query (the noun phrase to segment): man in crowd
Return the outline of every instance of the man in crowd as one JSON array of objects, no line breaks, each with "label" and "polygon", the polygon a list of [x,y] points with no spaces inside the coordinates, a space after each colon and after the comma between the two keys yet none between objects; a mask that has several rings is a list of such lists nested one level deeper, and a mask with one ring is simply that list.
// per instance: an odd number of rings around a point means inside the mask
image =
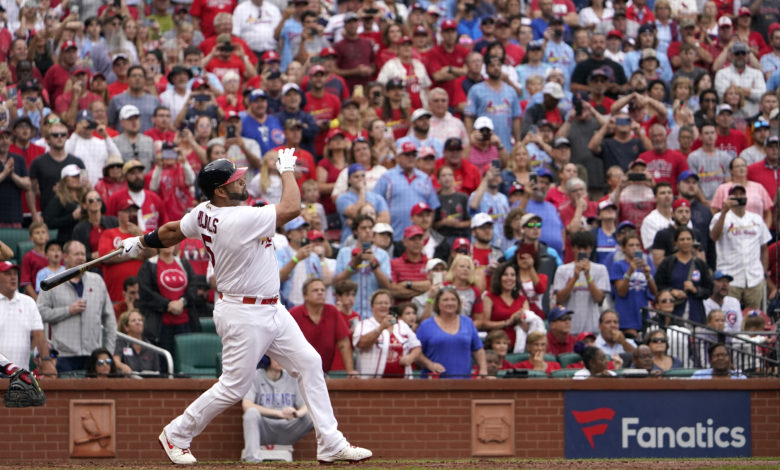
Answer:
[{"label": "man in crowd", "polygon": [[730,275],[719,270],[714,272],[713,277],[713,287],[711,296],[704,300],[703,304],[705,309],[705,314],[709,317],[710,312],[714,310],[721,310],[725,316],[725,330],[731,332],[738,332],[742,331],[743,316],[742,313],[742,307],[737,299],[729,295],[730,282],[735,279]]},{"label": "man in crowd", "polygon": [[446,20],[441,23],[441,42],[427,53],[426,69],[434,83],[433,87],[440,87],[451,97],[455,97],[455,83],[456,79],[465,75],[467,71],[465,62],[470,50],[458,43],[458,25],[456,21]]},{"label": "man in crowd", "polygon": [[410,119],[412,126],[407,136],[401,138],[396,141],[396,145],[402,145],[406,142],[411,142],[419,149],[423,147],[432,147],[435,151],[436,158],[439,159],[443,156],[443,141],[433,137],[430,134],[430,123],[431,113],[423,108],[419,108],[413,112]]},{"label": "man in crowd", "polygon": [[619,318],[618,313],[612,309],[608,309],[601,313],[599,320],[599,333],[594,345],[599,348],[609,357],[627,352],[633,352],[637,346],[633,339],[627,338],[620,329]]},{"label": "man in crowd", "polygon": [[466,129],[462,121],[454,117],[448,110],[450,98],[446,91],[442,88],[436,88],[430,90],[428,102],[431,114],[430,119],[430,128],[428,134],[430,138],[437,139],[442,142],[446,142],[450,138],[459,138],[464,145],[468,145],[469,139]]},{"label": "man in crowd", "polygon": [[714,80],[714,86],[720,96],[724,96],[726,89],[733,85],[739,86],[739,93],[745,99],[743,109],[748,116],[755,115],[759,110],[758,104],[762,95],[766,90],[766,85],[764,76],[760,70],[747,65],[747,60],[749,49],[747,45],[740,41],[735,41],[730,48],[730,55],[731,63],[724,68],[717,70]]},{"label": "man in crowd", "polygon": [[[93,187],[101,179],[103,166],[108,156],[121,154],[113,140],[109,137],[105,127],[97,123],[88,109],[80,112],[76,120],[76,128],[65,144],[65,151],[82,159],[85,165],[90,183]],[[96,130],[100,138],[93,135]]]},{"label": "man in crowd", "polygon": [[655,197],[655,209],[648,214],[641,222],[641,231],[642,245],[645,247],[651,247],[658,231],[673,224],[672,215],[673,210],[672,205],[674,198],[671,185],[665,182],[661,182],[656,184],[653,189]]},{"label": "man in crowd", "polygon": [[550,247],[556,250],[559,256],[563,256],[564,227],[557,209],[554,205],[546,200],[547,194],[553,182],[553,177],[551,172],[545,168],[540,168],[536,173],[536,177],[531,182],[531,197],[528,201],[525,207],[526,212],[537,214],[543,221],[540,239]]},{"label": "man in crowd", "polygon": [[133,105],[124,105],[119,112],[119,121],[123,130],[122,133],[113,139],[116,146],[123,161],[137,160],[141,162],[144,168],[150,171],[155,161],[155,155],[154,142],[151,137],[140,133],[140,111]]},{"label": "man in crowd", "polygon": [[547,352],[556,355],[573,352],[576,339],[576,337],[570,334],[574,312],[560,305],[551,309],[548,313],[546,318],[549,324],[549,328],[547,334],[548,345],[547,346]]},{"label": "man in crowd", "polygon": [[108,112],[110,125],[121,132],[122,128],[119,119],[119,112],[125,105],[129,104],[133,105],[139,110],[140,116],[140,132],[144,132],[153,127],[152,119],[155,110],[159,104],[159,100],[153,95],[146,91],[145,87],[147,78],[147,73],[145,68],[139,65],[133,65],[128,70],[128,80],[129,86],[128,90],[112,98],[109,104],[109,108]]},{"label": "man in crowd", "polygon": [[423,238],[424,232],[420,226],[410,225],[403,232],[403,243],[405,250],[400,256],[391,260],[392,283],[390,289],[397,302],[408,301],[431,288],[431,282],[427,279],[425,268],[428,259],[423,252],[424,242]]},{"label": "man in crowd", "polygon": [[730,177],[729,165],[734,156],[716,147],[717,133],[715,123],[708,122],[703,125],[700,130],[701,140],[701,147],[688,155],[687,162],[689,169],[699,177],[699,184],[703,194],[707,200],[712,200],[717,188]]},{"label": "man in crowd", "polygon": [[[494,132],[501,140],[503,148],[511,148],[511,140],[513,136],[517,142],[521,140],[520,126],[521,127],[519,99],[514,89],[509,85],[503,82],[501,69],[502,65],[501,57],[486,57],[486,66],[487,80],[472,86],[468,93],[468,99],[464,115],[464,121],[469,134],[474,128],[474,123],[477,117],[487,116],[494,124]],[[492,106],[496,102],[504,104],[501,106]]]},{"label": "man in crowd", "polygon": [[[662,260],[667,256],[673,254],[676,249],[675,244],[675,234],[677,229],[683,227],[691,227],[691,204],[686,198],[677,198],[672,204],[672,224],[656,232],[651,249],[652,260],[655,266],[659,266]],[[703,259],[707,250],[709,239],[708,232],[702,233],[695,227],[693,227],[694,237],[694,241],[700,244],[700,248],[698,251],[698,256]]]},{"label": "man in crowd", "polygon": [[[85,165],[81,159],[65,151],[65,145],[68,135],[67,127],[59,122],[50,126],[46,141],[51,150],[32,161],[29,173],[33,191],[38,199],[40,208],[45,209],[50,201],[55,197],[54,190],[55,186],[62,177],[61,172],[67,165],[75,165],[84,171]],[[36,206],[30,205],[32,210]]]},{"label": "man in crowd", "polygon": [[145,189],[144,166],[139,160],[130,160],[123,165],[122,171],[127,184],[126,188],[115,192],[106,202],[106,215],[116,215],[129,198],[139,207],[136,223],[143,234],[156,229],[167,222],[167,211],[159,196],[151,190]]},{"label": "man in crowd", "polygon": [[685,157],[678,151],[669,149],[667,145],[667,133],[664,125],[657,123],[651,126],[648,132],[652,147],[651,149],[639,155],[639,158],[646,162],[648,170],[656,183],[664,182],[671,184],[672,192],[676,192],[676,188],[677,178],[681,172],[688,169],[688,164]]},{"label": "man in crowd", "polygon": [[265,155],[268,151],[285,143],[285,139],[281,122],[274,116],[268,114],[268,106],[267,95],[265,91],[260,89],[256,89],[251,91],[248,98],[249,102],[247,112],[242,121],[241,130],[241,136],[256,140],[260,146],[261,155]]},{"label": "man in crowd", "polygon": [[366,85],[376,72],[374,44],[371,40],[363,37],[358,34],[359,23],[357,14],[350,12],[344,16],[344,38],[332,46],[338,55],[337,66],[335,73],[345,78],[350,91],[354,89],[355,85]]}]

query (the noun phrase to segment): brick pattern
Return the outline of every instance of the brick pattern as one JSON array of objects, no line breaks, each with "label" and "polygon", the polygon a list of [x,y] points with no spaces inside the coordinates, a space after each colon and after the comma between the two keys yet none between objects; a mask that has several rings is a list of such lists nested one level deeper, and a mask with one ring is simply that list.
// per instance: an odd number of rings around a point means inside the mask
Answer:
[{"label": "brick pattern", "polygon": [[[331,396],[341,430],[358,445],[370,447],[379,458],[470,458],[470,423],[471,399],[516,399],[516,456],[523,458],[563,458],[563,389],[557,381],[547,386],[528,386],[530,381],[502,381],[498,390],[494,381],[415,381],[376,381],[331,386]],[[152,390],[142,388],[140,380],[88,381],[63,381],[44,383],[47,393],[47,404],[42,408],[10,409],[0,407],[0,433],[7,445],[2,457],[7,460],[21,460],[33,455],[42,460],[68,459],[68,404],[71,399],[115,399],[117,420],[117,458],[122,459],[165,459],[156,439],[163,426],[178,414],[212,382],[205,380],[176,380],[176,390],[169,390],[170,381],[145,381]],[[215,419],[193,443],[193,454],[201,460],[238,460],[243,444],[240,405],[236,405]],[[752,435],[754,456],[776,456],[780,440],[780,390],[760,387],[752,392]],[[316,457],[314,433],[310,433],[296,445],[295,458],[309,460]],[[7,381],[0,380],[0,390],[6,390]]]}]

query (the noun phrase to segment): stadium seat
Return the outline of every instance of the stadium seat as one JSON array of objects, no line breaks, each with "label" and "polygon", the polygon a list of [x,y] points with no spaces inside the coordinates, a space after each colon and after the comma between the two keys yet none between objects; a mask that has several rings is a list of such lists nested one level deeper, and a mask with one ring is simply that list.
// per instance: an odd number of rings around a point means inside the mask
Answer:
[{"label": "stadium seat", "polygon": [[221,341],[218,335],[211,333],[186,333],[175,336],[174,360],[175,364],[175,369],[177,373],[189,375],[195,377],[217,377],[217,354],[221,353],[222,345]]},{"label": "stadium seat", "polygon": [[544,356],[544,361],[549,362],[557,362],[557,359],[555,355],[550,353],[546,353]]},{"label": "stadium seat", "polygon": [[347,375],[346,370],[339,370],[337,371],[331,371],[327,373],[327,377],[333,379],[340,379],[347,378]]},{"label": "stadium seat", "polygon": [[572,378],[574,375],[579,369],[559,369],[561,370],[556,370],[551,372],[550,377],[555,378]]},{"label": "stadium seat", "polygon": [[670,369],[662,373],[663,377],[682,378],[688,378],[692,376],[698,369],[694,368],[679,368],[677,369]]},{"label": "stadium seat", "polygon": [[505,360],[513,364],[524,361],[528,360],[530,358],[530,354],[528,353],[516,353],[512,354],[508,354],[505,356]]},{"label": "stadium seat", "polygon": [[213,317],[200,317],[199,320],[201,328],[201,333],[209,333],[216,334],[216,329]]},{"label": "stadium seat", "polygon": [[557,360],[563,369],[567,368],[570,365],[581,361],[582,360],[580,355],[576,353],[562,353],[557,356]]},{"label": "stadium seat", "polygon": [[[32,248],[33,244],[29,239],[29,233],[28,229],[0,228],[0,240],[7,245],[14,252],[16,263],[20,264],[24,255],[28,251]],[[50,235],[50,239],[55,239],[58,234],[58,230],[54,229],[55,230],[49,230]],[[24,248],[21,246],[24,242]]]}]

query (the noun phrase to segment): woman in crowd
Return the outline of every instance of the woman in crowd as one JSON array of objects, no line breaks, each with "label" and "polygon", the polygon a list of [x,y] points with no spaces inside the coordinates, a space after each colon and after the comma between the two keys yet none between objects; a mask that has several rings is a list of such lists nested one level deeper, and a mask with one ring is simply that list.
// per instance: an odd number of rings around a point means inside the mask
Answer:
[{"label": "woman in crowd", "polygon": [[698,111],[698,99],[694,99],[695,94],[693,85],[691,79],[686,76],[680,75],[675,78],[672,83],[671,90],[672,103],[675,109],[677,109],[681,106],[687,107],[693,112]]},{"label": "woman in crowd", "polygon": [[636,337],[643,325],[642,308],[647,306],[657,293],[658,289],[654,280],[655,269],[651,258],[642,252],[640,237],[635,231],[621,239],[620,245],[624,258],[614,260],[610,268],[610,278],[614,286],[615,309],[618,313],[621,330]]},{"label": "woman in crowd", "polygon": [[357,359],[356,368],[362,378],[399,377],[411,377],[412,365],[421,357],[421,345],[415,334],[405,322],[399,320],[389,313],[392,305],[392,297],[389,291],[381,289],[374,292],[370,299],[372,311],[372,316],[358,323],[353,334],[353,345],[357,352]]},{"label": "woman in crowd", "polygon": [[709,297],[712,291],[713,282],[707,263],[696,256],[693,245],[693,231],[687,227],[680,227],[675,234],[675,244],[677,251],[663,260],[659,266],[655,275],[655,281],[658,289],[670,289],[676,304],[673,312],[675,316],[701,323],[705,323],[705,316],[703,300]]},{"label": "woman in crowd", "polygon": [[195,142],[201,147],[207,149],[207,158],[209,162],[220,158],[226,158],[227,152],[223,144],[218,144],[222,147],[222,151],[219,156],[212,158],[210,151],[213,144],[208,144],[214,136],[215,130],[212,126],[211,119],[207,116],[200,116],[196,118],[194,125],[194,134]]},{"label": "woman in crowd", "polygon": [[365,138],[368,138],[368,133],[364,127],[361,112],[360,114],[359,103],[355,100],[349,99],[342,104],[341,112],[338,117],[338,127],[347,140],[347,141],[351,142],[361,136]]},{"label": "woman in crowd", "polygon": [[504,229],[505,245],[508,249],[516,245],[517,242],[522,240],[523,228],[521,224],[521,219],[525,212],[521,207],[516,207],[510,211],[505,220]]},{"label": "woman in crowd", "polygon": [[432,373],[443,378],[465,378],[470,377],[471,364],[472,357],[477,364],[479,376],[485,376],[487,372],[487,366],[485,358],[485,351],[477,330],[472,320],[459,314],[461,310],[461,301],[454,288],[444,286],[439,292],[434,300],[433,308],[436,315],[423,321],[418,328],[417,336],[421,343],[422,349],[421,363],[425,368],[422,375],[427,376]]},{"label": "woman in crowd", "polygon": [[138,273],[140,298],[139,306],[146,319],[145,334],[158,345],[174,354],[174,338],[176,334],[200,331],[200,324],[196,315],[190,312],[196,301],[196,290],[195,275],[188,261],[176,254],[178,244],[170,247],[159,249],[158,255],[144,261]]},{"label": "woman in crowd", "polygon": [[398,42],[404,35],[403,27],[399,24],[392,21],[382,32],[382,48],[378,53],[376,57],[376,69],[380,71],[383,65],[390,60],[398,56]]},{"label": "woman in crowd", "polygon": [[152,84],[159,94],[166,89],[168,83],[166,75],[167,73],[162,51],[155,49],[145,53],[142,63],[147,73],[147,81]]},{"label": "woman in crowd", "polygon": [[[514,254],[514,259],[517,270],[517,283],[520,294],[526,298],[529,304],[529,309],[542,319],[545,317],[542,306],[542,298],[548,287],[549,280],[546,274],[538,272],[541,262],[541,255],[533,245],[524,245],[520,246]],[[537,224],[541,224],[541,221],[530,220],[526,225]]]},{"label": "woman in crowd", "polygon": [[579,11],[579,26],[593,30],[602,22],[611,21],[615,11],[609,6],[605,5],[605,0],[589,0],[589,6]]},{"label": "woman in crowd", "polygon": [[566,182],[570,179],[578,176],[578,171],[576,165],[572,163],[567,163],[561,167],[558,173],[559,179],[559,184],[550,188],[544,200],[551,203],[557,208],[558,208],[564,203],[570,200],[566,190]]},{"label": "woman in crowd", "polygon": [[[662,372],[671,369],[682,368],[682,362],[678,359],[668,354],[669,345],[669,341],[664,330],[653,330],[647,334],[645,344],[649,346],[653,354],[653,365],[652,370]],[[664,299],[669,299],[668,302],[673,304],[673,298],[669,292],[664,292]],[[661,296],[660,294],[658,302],[661,302]]]},{"label": "woman in crowd", "polygon": [[173,151],[170,155],[166,155],[161,148],[156,149],[156,155],[155,165],[148,183],[148,188],[159,195],[165,206],[170,220],[180,220],[190,207],[194,206],[194,200],[189,189],[195,184],[196,175],[180,145],[177,151]]},{"label": "woman in crowd", "polygon": [[138,26],[135,20],[131,18],[126,18],[123,25],[123,30],[125,38],[122,47],[128,54],[130,63],[134,64],[139,62],[139,50],[136,43],[138,34]]},{"label": "woman in crowd", "polygon": [[87,362],[87,367],[85,376],[91,378],[114,378],[121,375],[118,370],[115,363],[112,358],[110,352],[103,347],[93,350]]},{"label": "woman in crowd", "polygon": [[479,330],[486,331],[497,329],[502,329],[507,333],[513,348],[516,338],[515,325],[520,325],[523,330],[527,331],[529,326],[525,319],[525,311],[529,310],[529,304],[527,298],[518,292],[517,279],[517,269],[512,262],[505,262],[498,266],[492,274],[490,290],[483,297],[483,313],[474,314],[474,323]]},{"label": "woman in crowd", "polygon": [[71,237],[74,228],[82,218],[82,210],[81,203],[89,189],[89,182],[86,177],[82,178],[80,168],[73,163],[64,167],[61,172],[61,178],[55,191],[55,196],[43,210],[43,218],[50,229],[55,229],[59,230],[57,239],[62,243],[67,242]]},{"label": "woman in crowd", "polygon": [[327,214],[336,212],[336,208],[334,203],[330,196],[341,171],[345,169],[347,165],[347,152],[349,144],[345,137],[344,132],[338,128],[334,128],[327,133],[323,158],[317,163],[316,176],[320,194],[320,199]]},{"label": "woman in crowd", "polygon": [[100,236],[105,230],[117,227],[118,223],[117,218],[113,216],[108,216],[103,214],[103,200],[96,190],[91,190],[84,193],[81,200],[81,219],[74,228],[72,234],[72,238],[81,242],[87,247],[87,261],[98,257],[98,247]]},{"label": "woman in crowd", "polygon": [[575,379],[584,379],[592,377],[613,377],[617,374],[611,370],[608,371],[609,359],[605,353],[600,348],[593,346],[588,346],[581,354],[585,368],[577,371],[573,377]]},{"label": "woman in crowd", "polygon": [[728,104],[733,111],[733,126],[731,127],[745,134],[748,123],[748,120],[752,118],[752,116],[748,116],[744,110],[745,98],[741,91],[741,88],[735,84],[731,84],[724,92],[722,99],[723,104]]},{"label": "woman in crowd", "polygon": [[[509,159],[506,163],[506,168],[501,172],[502,180],[500,191],[507,195],[513,183],[518,182],[524,186],[528,187],[530,183],[530,176],[532,172],[531,164],[531,160],[527,150],[524,144],[518,144],[512,149],[512,153]],[[480,169],[483,173],[487,170],[487,166]]]},{"label": "woman in crowd", "polygon": [[670,43],[677,40],[680,28],[677,23],[672,17],[672,10],[669,0],[656,0],[653,8],[655,19],[656,35],[658,43],[656,50],[660,53],[666,54],[668,48]]},{"label": "woman in crowd", "polygon": [[444,285],[452,285],[456,290],[460,298],[462,308],[460,314],[473,318],[475,314],[480,313],[483,307],[482,298],[482,293],[484,289],[485,277],[477,274],[474,263],[471,257],[461,254],[457,254],[454,258],[446,275]]},{"label": "woman in crowd", "polygon": [[263,165],[260,172],[254,176],[247,186],[249,194],[254,198],[263,200],[271,204],[278,204],[281,199],[282,188],[281,177],[276,167],[276,163],[278,156],[277,151],[273,150],[267,152],[263,158]]},{"label": "woman in crowd", "polygon": [[223,111],[225,113],[232,110],[238,113],[245,111],[242,94],[240,92],[241,79],[235,71],[231,70],[222,77],[222,83],[225,93],[222,95],[216,98],[216,102]]},{"label": "woman in crowd", "polygon": [[[129,375],[135,372],[160,372],[160,366],[159,354],[138,344],[129,341],[117,336],[113,359],[118,371],[124,374]],[[147,341],[143,336],[144,328],[144,316],[137,310],[131,310],[121,314],[118,321],[118,331],[119,331],[138,340]]]},{"label": "woman in crowd", "polygon": [[773,226],[772,215],[772,211],[773,203],[767,191],[761,183],[747,180],[747,169],[748,165],[742,157],[736,157],[730,162],[729,167],[731,176],[731,180],[723,183],[717,188],[711,202],[710,207],[713,213],[717,213],[722,209],[724,201],[728,198],[728,193],[734,185],[739,185],[745,188],[747,199],[747,203],[746,210],[759,215],[763,218],[769,227]]},{"label": "woman in crowd", "polygon": [[126,187],[122,170],[124,162],[120,155],[110,155],[106,160],[103,167],[103,177],[94,185],[94,190],[97,191],[102,199],[107,201],[112,194]]},{"label": "woman in crowd", "polygon": [[531,356],[528,360],[519,362],[515,364],[515,368],[523,369],[543,371],[549,375],[552,371],[561,369],[560,364],[556,361],[545,361],[544,356],[547,351],[547,346],[548,342],[546,332],[534,331],[528,335],[526,342],[526,350]]},{"label": "woman in crowd", "polygon": [[193,134],[189,128],[185,127],[178,134],[176,138],[179,146],[179,153],[185,156],[186,159],[196,176],[202,167],[209,162],[206,150],[197,143]]},{"label": "woman in crowd", "polygon": [[388,135],[386,126],[384,121],[380,119],[374,119],[369,123],[368,130],[368,138],[371,150],[372,158],[388,169],[395,165],[395,150],[392,135]]},{"label": "woman in crowd", "polygon": [[376,156],[372,155],[370,144],[368,140],[362,137],[358,137],[355,141],[353,141],[348,153],[349,157],[347,168],[343,169],[340,173],[333,188],[331,196],[333,201],[337,201],[338,197],[348,190],[348,167],[354,163],[360,163],[366,170],[366,191],[371,191],[374,187],[379,179],[388,169],[383,166],[377,164],[378,160]]}]

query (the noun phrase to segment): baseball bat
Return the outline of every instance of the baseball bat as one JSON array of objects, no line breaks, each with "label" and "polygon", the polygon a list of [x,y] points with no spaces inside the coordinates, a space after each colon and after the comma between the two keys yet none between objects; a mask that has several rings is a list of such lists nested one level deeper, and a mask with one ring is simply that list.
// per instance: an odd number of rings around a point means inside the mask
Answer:
[{"label": "baseball bat", "polygon": [[81,274],[93,266],[116,256],[120,255],[123,251],[123,247],[120,247],[115,250],[101,257],[75,267],[66,270],[60,273],[55,274],[41,281],[40,289],[47,291]]}]

